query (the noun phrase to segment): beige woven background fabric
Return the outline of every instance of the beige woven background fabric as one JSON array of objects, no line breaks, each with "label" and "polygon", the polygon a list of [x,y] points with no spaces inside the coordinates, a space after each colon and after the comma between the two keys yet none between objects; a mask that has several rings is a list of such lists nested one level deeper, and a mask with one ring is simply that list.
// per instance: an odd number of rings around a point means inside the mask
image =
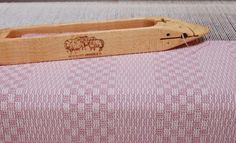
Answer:
[{"label": "beige woven background fabric", "polygon": [[190,0],[186,1],[118,1],[107,1],[73,2],[40,2],[8,3],[0,3],[0,28],[12,27],[17,26],[23,26],[40,24],[61,23],[82,21],[101,20],[123,18],[141,17],[150,16],[165,16],[180,19],[187,21],[201,24],[209,26],[210,30],[210,34],[206,37],[209,39],[216,40],[236,40],[236,2],[232,1],[201,1]]}]

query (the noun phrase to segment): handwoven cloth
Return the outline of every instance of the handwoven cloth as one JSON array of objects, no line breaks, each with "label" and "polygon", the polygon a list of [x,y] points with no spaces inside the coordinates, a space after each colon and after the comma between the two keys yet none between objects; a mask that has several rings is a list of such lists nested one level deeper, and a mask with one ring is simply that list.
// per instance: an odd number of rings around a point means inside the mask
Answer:
[{"label": "handwoven cloth", "polygon": [[[236,142],[236,48],[236,41],[225,41],[229,40],[235,40],[235,34],[231,33],[234,29],[235,16],[234,3],[213,3],[214,5],[207,3],[197,4],[201,10],[197,12],[195,5],[191,3],[159,3],[153,2],[141,6],[135,2],[132,6],[119,3],[118,8],[111,3],[106,6],[94,7],[99,4],[90,3],[86,7],[83,3],[79,6],[75,6],[75,3],[66,3],[53,7],[40,3],[39,7],[27,3],[23,5],[19,4],[6,4],[0,5],[0,18],[5,19],[10,23],[0,22],[2,26],[18,25],[27,22],[43,21],[45,15],[35,17],[40,7],[46,11],[50,18],[56,23],[58,19],[75,18],[70,13],[81,11],[80,16],[89,17],[93,6],[93,15],[99,15],[98,11],[104,12],[109,11],[106,7],[114,10],[103,15],[110,17],[123,17],[114,15],[118,11],[130,7],[126,12],[127,16],[133,17],[142,15],[163,14],[167,16],[175,16],[173,9],[177,9],[176,16],[193,22],[208,25],[211,31],[204,42],[193,46],[161,52],[85,59],[5,66],[0,66],[0,142],[8,143],[13,142],[59,143],[70,142],[144,142],[159,142],[230,143]],[[25,20],[9,19],[12,15],[23,16]],[[18,5],[27,9],[22,10],[28,17],[20,15]],[[63,9],[64,11],[55,16],[52,13]],[[138,12],[145,9],[147,12]],[[82,13],[87,9],[87,13]]]},{"label": "handwoven cloth", "polygon": [[1,121],[0,140],[7,142],[15,141],[28,142],[113,142],[215,142],[235,142],[236,124],[236,105],[235,101],[236,89],[236,60],[236,42],[208,41],[196,46],[163,52],[99,58],[54,62],[6,66],[0,66],[0,100],[1,104],[0,117]]}]

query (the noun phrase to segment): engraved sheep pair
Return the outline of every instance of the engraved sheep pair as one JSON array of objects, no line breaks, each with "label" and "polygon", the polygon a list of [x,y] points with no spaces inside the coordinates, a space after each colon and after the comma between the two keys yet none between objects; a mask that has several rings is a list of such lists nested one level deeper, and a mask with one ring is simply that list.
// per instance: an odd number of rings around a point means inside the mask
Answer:
[{"label": "engraved sheep pair", "polygon": [[100,39],[96,39],[95,37],[82,36],[84,37],[78,37],[71,39],[66,40],[64,44],[66,50],[67,48],[67,52],[73,53],[72,52],[87,50],[88,47],[90,51],[95,51],[97,49],[100,51],[102,51],[102,49],[104,46],[104,41]]}]

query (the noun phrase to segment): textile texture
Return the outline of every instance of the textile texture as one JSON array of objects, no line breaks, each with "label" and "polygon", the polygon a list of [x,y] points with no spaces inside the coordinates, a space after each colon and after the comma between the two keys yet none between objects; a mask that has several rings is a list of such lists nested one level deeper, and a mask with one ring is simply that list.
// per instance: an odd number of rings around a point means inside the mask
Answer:
[{"label": "textile texture", "polygon": [[204,37],[204,41],[188,47],[179,48],[167,51],[128,55],[49,62],[4,66],[0,66],[0,143],[20,143],[33,142],[38,143],[91,142],[135,142],[192,143],[236,143],[236,65],[235,2],[154,2],[123,2],[119,3],[105,2],[98,3],[92,2],[82,2],[80,3],[6,3],[0,4],[0,27],[16,26],[24,24],[49,23],[55,23],[69,21],[73,21],[79,17],[83,20],[94,19],[103,19],[159,15],[173,17],[200,24],[208,25],[211,30],[208,36]]}]

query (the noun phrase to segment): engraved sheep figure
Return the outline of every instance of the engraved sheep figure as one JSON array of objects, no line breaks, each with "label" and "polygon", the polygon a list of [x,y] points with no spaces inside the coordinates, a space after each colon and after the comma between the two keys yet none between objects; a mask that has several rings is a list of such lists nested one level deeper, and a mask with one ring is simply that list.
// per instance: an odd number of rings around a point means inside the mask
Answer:
[{"label": "engraved sheep figure", "polygon": [[77,51],[84,50],[85,46],[84,42],[79,39],[80,38],[76,38],[74,39],[70,39],[65,41],[64,45],[68,52],[72,53],[73,51]]},{"label": "engraved sheep figure", "polygon": [[102,49],[104,46],[104,41],[100,39],[95,39],[93,36],[89,41],[89,46],[91,51],[94,50],[96,50],[97,47],[99,50],[100,51],[102,51]]}]

